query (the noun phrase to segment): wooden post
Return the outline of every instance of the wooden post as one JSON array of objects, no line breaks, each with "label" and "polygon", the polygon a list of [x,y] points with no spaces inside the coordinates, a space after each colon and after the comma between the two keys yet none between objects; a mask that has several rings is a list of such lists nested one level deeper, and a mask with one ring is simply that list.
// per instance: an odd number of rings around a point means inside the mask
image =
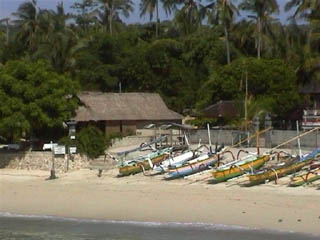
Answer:
[{"label": "wooden post", "polygon": [[259,131],[257,131],[256,134],[256,140],[257,150],[257,154],[260,155],[260,146],[259,135]]},{"label": "wooden post", "polygon": [[67,145],[66,147],[67,149],[67,167],[66,168],[68,172],[69,170],[69,160],[71,155],[70,150],[70,146]]},{"label": "wooden post", "polygon": [[[49,180],[52,180],[57,178],[55,174],[55,159],[54,150],[52,147],[52,168],[51,168]],[[52,142],[51,143],[52,145]]]}]

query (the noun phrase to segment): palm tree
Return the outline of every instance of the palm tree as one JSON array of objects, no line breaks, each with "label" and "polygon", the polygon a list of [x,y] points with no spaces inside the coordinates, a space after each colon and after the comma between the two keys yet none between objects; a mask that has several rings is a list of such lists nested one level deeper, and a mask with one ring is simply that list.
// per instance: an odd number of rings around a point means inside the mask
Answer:
[{"label": "palm tree", "polygon": [[37,8],[37,0],[30,0],[32,1],[25,2],[20,5],[17,11],[18,12],[13,13],[13,15],[18,19],[14,21],[20,28],[20,31],[18,36],[22,42],[26,42],[29,46],[31,51],[34,51],[36,48],[36,34],[38,33],[39,29],[39,15],[40,9]]},{"label": "palm tree", "polygon": [[294,18],[298,17],[303,18],[309,18],[318,14],[320,10],[320,1],[318,0],[290,0],[285,6],[285,10],[288,11],[295,7],[296,9],[293,15]]},{"label": "palm tree", "polygon": [[9,24],[10,18],[2,18],[4,19],[0,19],[0,23],[5,22],[6,24],[6,44],[9,45]]},{"label": "palm tree", "polygon": [[[168,12],[175,11],[176,13],[174,20],[175,23],[182,28],[182,31],[186,34],[193,32],[198,28],[201,23],[201,16],[199,10],[200,5],[197,1],[193,0],[164,0],[163,5],[167,13]],[[180,9],[178,8],[182,5],[183,5]]]},{"label": "palm tree", "polygon": [[107,19],[109,27],[110,34],[112,35],[113,33],[113,21],[117,19],[120,19],[120,14],[124,15],[125,17],[129,17],[130,13],[134,11],[132,0],[96,0],[99,5],[100,5],[100,9],[103,11],[104,15]]},{"label": "palm tree", "polygon": [[210,14],[213,18],[213,22],[215,22],[222,25],[224,30],[225,39],[227,55],[227,63],[230,64],[231,60],[230,55],[229,34],[228,30],[233,22],[234,18],[234,14],[240,15],[239,14],[239,12],[237,8],[232,2],[232,0],[213,0],[213,2],[203,8],[206,9],[211,9],[211,13]]},{"label": "palm tree", "polygon": [[278,0],[243,0],[241,4],[239,6],[240,9],[248,11],[253,13],[256,15],[249,15],[249,17],[254,19],[256,20],[258,40],[257,38],[257,56],[259,60],[261,57],[262,39],[263,29],[265,25],[268,20],[272,19],[271,14],[278,13],[279,11],[279,7],[277,1]]},{"label": "palm tree", "polygon": [[301,60],[299,66],[297,70],[297,75],[300,79],[300,81],[302,77],[303,82],[310,81],[317,74],[314,74],[320,71],[320,56],[319,58],[320,44],[319,42],[320,38],[320,30],[319,26],[320,22],[320,1],[316,0],[290,0],[285,6],[285,10],[287,11],[295,7],[297,7],[291,19],[299,18],[306,19],[310,22],[310,29],[307,37],[307,41],[305,45],[301,51],[299,55]]},{"label": "palm tree", "polygon": [[159,0],[141,0],[140,5],[140,17],[147,14],[148,13],[150,17],[150,22],[153,18],[153,15],[155,11],[156,13],[156,38],[158,38],[159,34],[159,25],[160,21],[159,16]]},{"label": "palm tree", "polygon": [[95,0],[83,0],[80,2],[78,1],[74,3],[71,7],[71,8],[76,10],[78,13],[78,15],[73,15],[73,17],[78,25],[83,29],[81,30],[87,31],[91,23],[94,22],[93,17],[94,14],[95,16],[95,11],[92,11],[96,5],[97,4],[93,1]]}]

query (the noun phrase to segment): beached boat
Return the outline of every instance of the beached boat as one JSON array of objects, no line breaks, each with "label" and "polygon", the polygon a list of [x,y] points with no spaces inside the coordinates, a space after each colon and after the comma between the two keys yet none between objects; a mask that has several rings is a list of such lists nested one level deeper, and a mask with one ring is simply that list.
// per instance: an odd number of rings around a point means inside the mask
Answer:
[{"label": "beached boat", "polygon": [[252,171],[261,167],[269,160],[270,156],[268,155],[264,155],[260,156],[256,155],[248,155],[240,160],[234,161],[226,164],[218,168],[212,172],[212,174],[213,178],[212,183],[217,183],[229,180],[229,179],[237,177],[247,172]]},{"label": "beached boat", "polygon": [[198,154],[191,151],[187,151],[189,152],[186,152],[174,157],[170,156],[169,158],[158,165],[154,168],[155,171],[159,173],[163,173],[167,171],[170,167],[175,167],[180,166],[190,160],[198,156]]},{"label": "beached boat", "polygon": [[194,174],[205,170],[214,165],[214,163],[218,161],[218,155],[216,154],[209,156],[211,155],[206,154],[202,154],[197,158],[188,162],[183,165],[179,167],[168,168],[170,169],[165,177],[166,180],[169,180],[178,178]]},{"label": "beached boat", "polygon": [[320,153],[320,148],[316,149],[310,153],[304,156],[300,157],[299,156],[286,163],[267,169],[258,172],[253,174],[248,174],[249,182],[251,182],[247,185],[255,185],[259,184],[264,183],[267,181],[277,180],[279,178],[296,172],[300,170],[305,166],[309,164],[316,158],[317,158]]},{"label": "beached boat", "polygon": [[320,180],[320,168],[318,169],[316,169],[303,174],[301,174],[297,176],[293,176],[291,179],[291,184],[290,182],[289,186],[294,187],[295,187],[314,182],[315,181]]},{"label": "beached boat", "polygon": [[127,176],[148,170],[152,169],[154,165],[158,164],[165,160],[169,155],[169,154],[172,149],[173,148],[167,148],[165,149],[156,151],[156,152],[146,155],[143,156],[136,159],[127,161],[122,163],[119,167],[119,175],[117,176]]}]

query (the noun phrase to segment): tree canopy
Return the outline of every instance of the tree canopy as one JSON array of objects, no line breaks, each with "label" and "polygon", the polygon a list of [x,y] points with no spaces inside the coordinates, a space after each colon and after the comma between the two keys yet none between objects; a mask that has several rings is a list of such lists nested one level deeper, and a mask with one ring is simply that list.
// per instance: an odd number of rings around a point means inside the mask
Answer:
[{"label": "tree canopy", "polygon": [[47,62],[40,60],[36,62],[20,61],[9,61],[0,69],[0,99],[1,103],[0,108],[0,130],[1,134],[11,139],[18,139],[24,135],[30,136],[30,134],[40,128],[45,127],[51,128],[56,127],[62,127],[62,123],[70,119],[77,105],[76,101],[73,97],[76,93],[78,88],[77,84],[68,77],[57,73],[53,69]]},{"label": "tree canopy", "polygon": [[[209,0],[205,1],[145,0],[136,5],[142,17],[147,14],[151,17],[148,23],[124,24],[124,18],[134,13],[133,1],[83,0],[73,4],[74,12],[68,14],[60,2],[55,10],[39,8],[36,0],[28,0],[21,4],[14,14],[16,20],[0,19],[0,57],[1,115],[0,128],[3,134],[12,135],[30,134],[40,126],[56,126],[71,116],[77,104],[69,97],[75,94],[77,89],[110,92],[122,91],[129,92],[139,91],[160,93],[167,105],[172,109],[181,113],[194,108],[200,112],[204,108],[221,100],[235,100],[244,99],[244,77],[247,72],[249,92],[252,101],[259,101],[274,116],[288,120],[292,112],[306,104],[298,93],[299,88],[314,81],[320,82],[320,14],[319,1],[288,1],[285,9],[294,11],[288,24],[283,24],[276,19],[279,11],[278,1],[244,0],[235,1]],[[158,13],[160,7],[173,17],[169,20],[161,20]],[[303,19],[302,23],[298,24],[299,19]]]}]

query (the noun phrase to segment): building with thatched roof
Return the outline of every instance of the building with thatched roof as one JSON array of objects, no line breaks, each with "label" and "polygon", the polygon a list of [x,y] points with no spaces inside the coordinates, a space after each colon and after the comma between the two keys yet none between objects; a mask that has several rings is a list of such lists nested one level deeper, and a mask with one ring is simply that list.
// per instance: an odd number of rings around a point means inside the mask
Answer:
[{"label": "building with thatched roof", "polygon": [[107,133],[114,132],[119,132],[126,133],[135,131],[138,128],[142,128],[148,124],[152,123],[169,122],[182,123],[183,116],[169,109],[168,108],[158,93],[113,93],[91,92],[81,92],[78,96],[82,105],[79,107],[73,120],[77,122],[77,125],[85,125],[93,121],[102,129]]}]

